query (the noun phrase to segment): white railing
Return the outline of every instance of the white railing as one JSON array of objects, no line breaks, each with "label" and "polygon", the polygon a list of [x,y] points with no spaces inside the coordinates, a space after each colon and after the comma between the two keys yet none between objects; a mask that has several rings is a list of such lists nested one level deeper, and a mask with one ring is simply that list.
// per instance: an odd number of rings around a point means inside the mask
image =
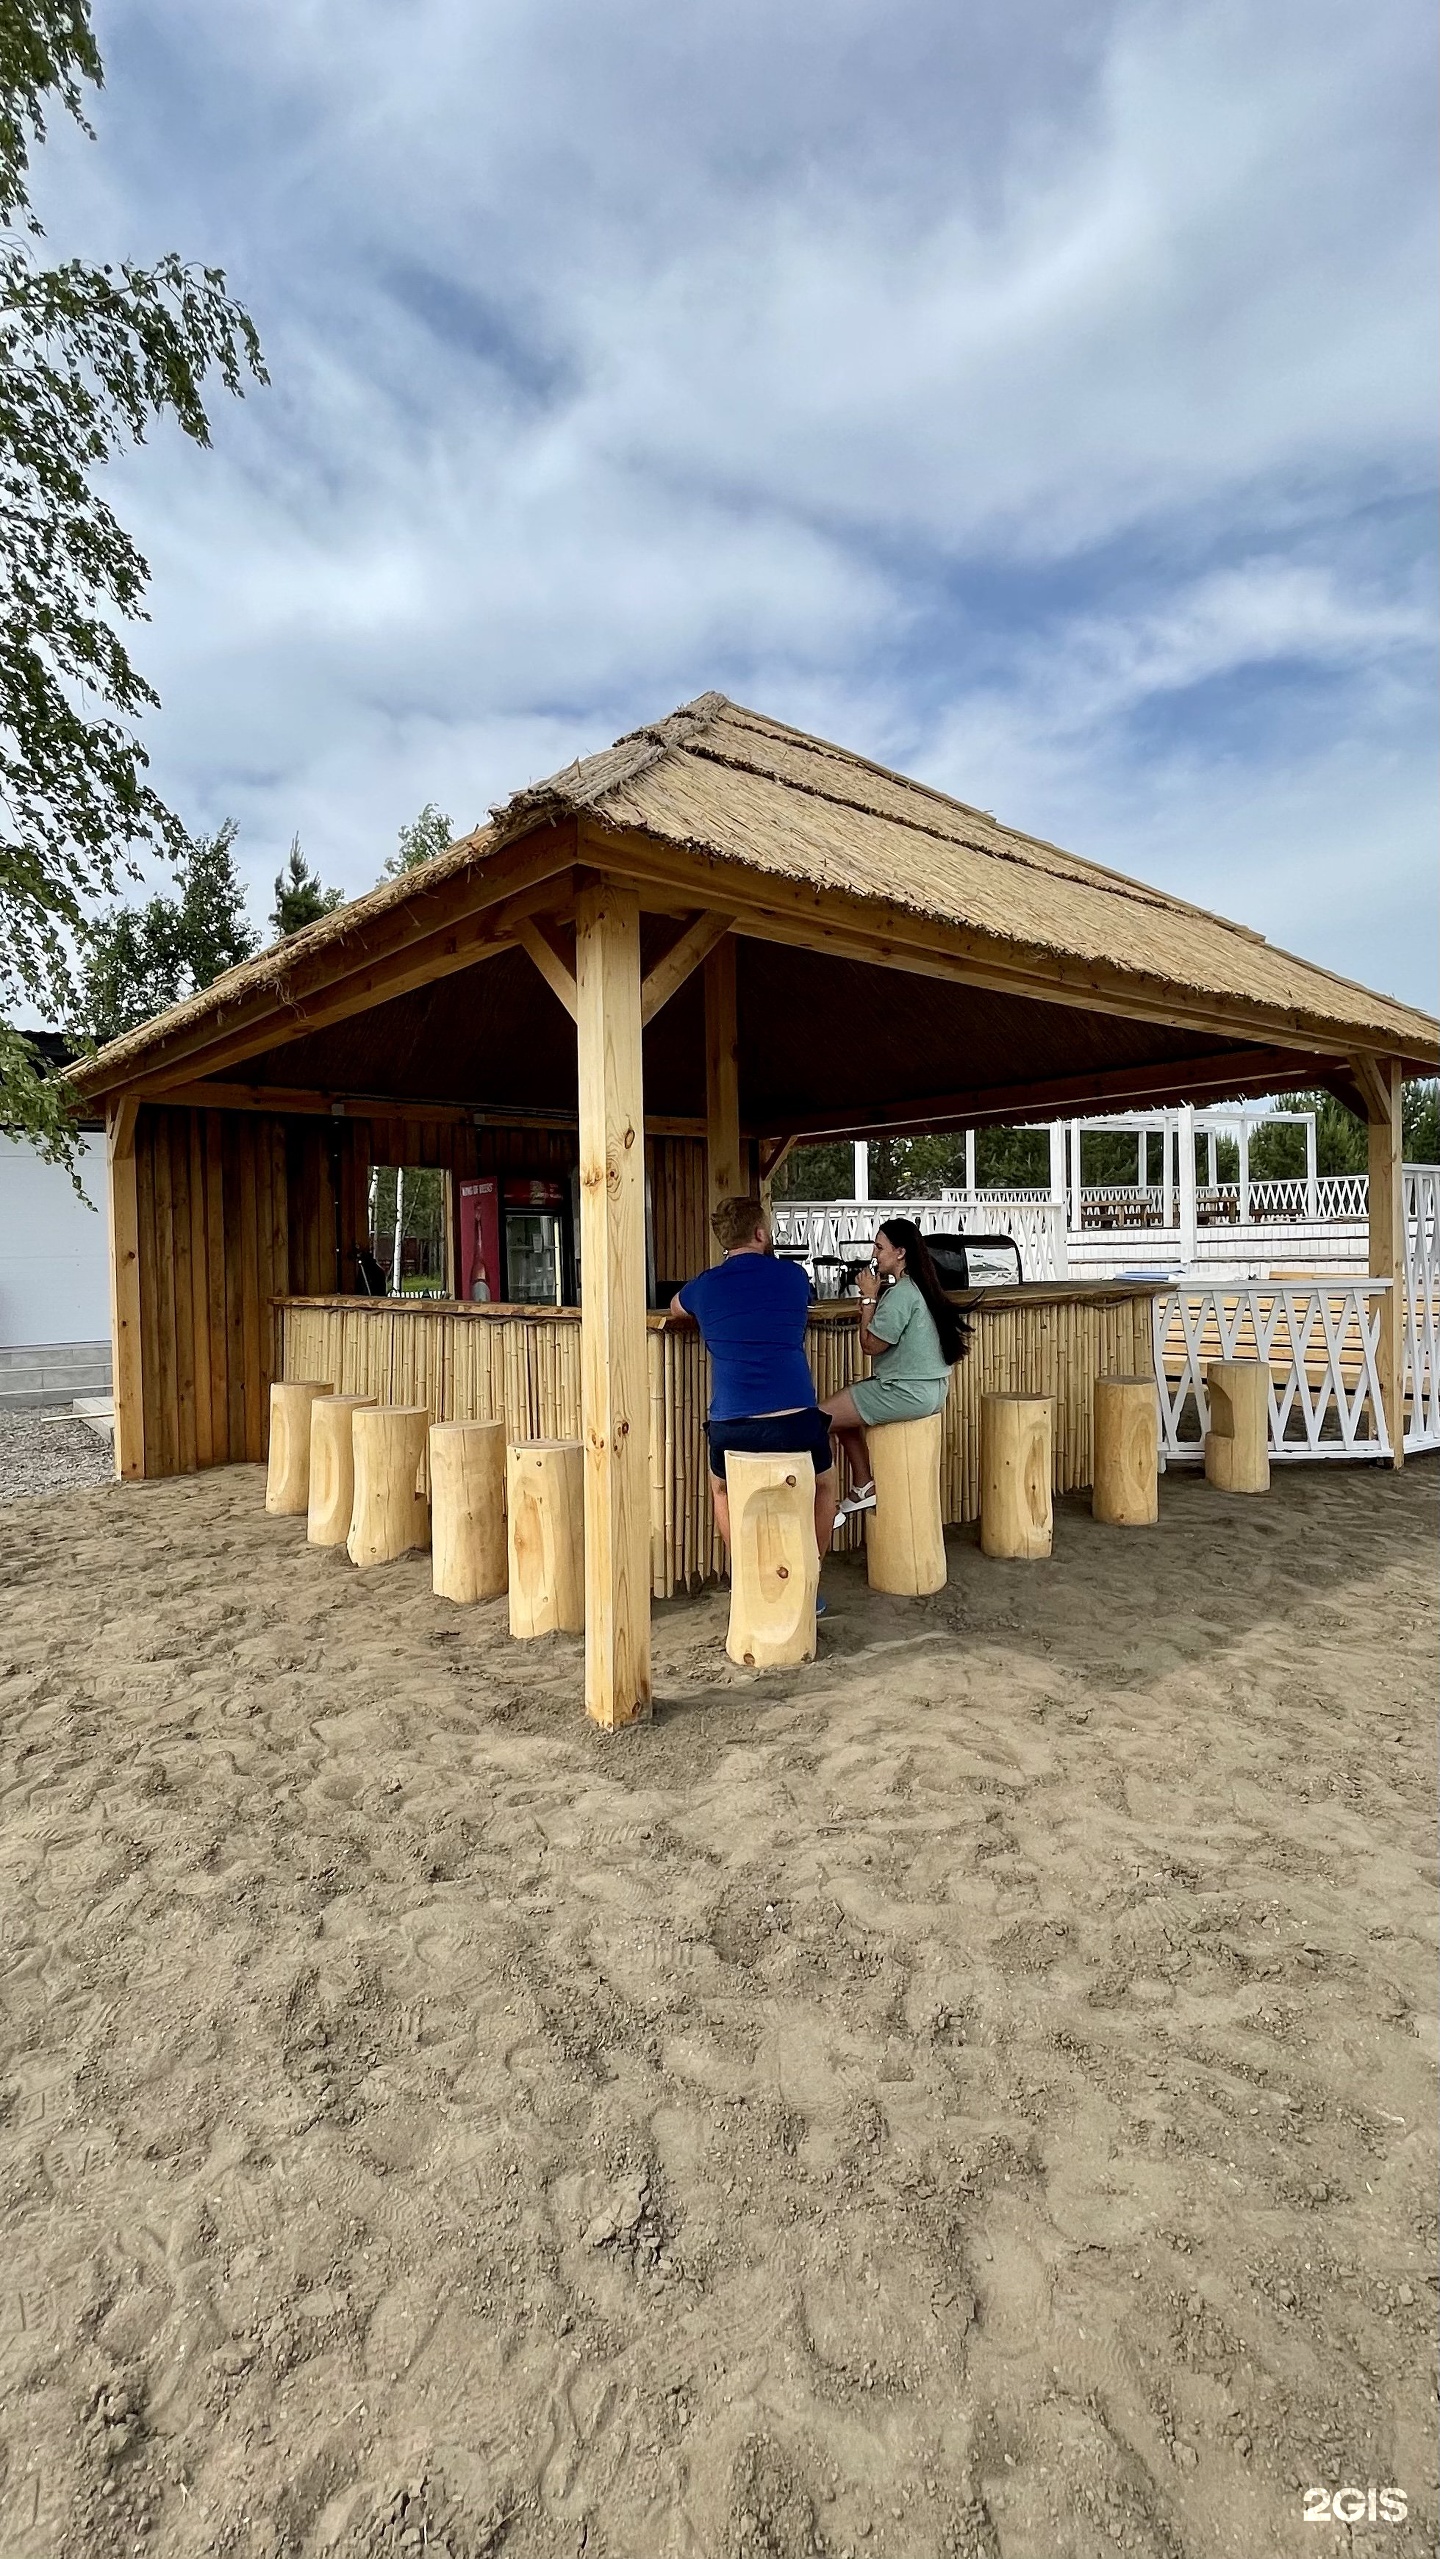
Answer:
[{"label": "white railing", "polygon": [[1380,1394],[1377,1362],[1381,1307],[1389,1282],[1333,1279],[1295,1284],[1250,1283],[1216,1288],[1179,1287],[1158,1291],[1154,1305],[1155,1360],[1161,1411],[1161,1451],[1167,1463],[1201,1460],[1210,1418],[1204,1371],[1211,1359],[1260,1358],[1270,1367],[1269,1436],[1271,1462],[1389,1457],[1390,1449]]},{"label": "white railing", "polygon": [[1407,1452],[1440,1447],[1440,1168],[1406,1167],[1404,1173],[1406,1240],[1406,1312],[1404,1369],[1405,1445]]},{"label": "white railing", "polygon": [[890,1216],[911,1217],[924,1233],[1004,1234],[1013,1237],[1019,1248],[1024,1280],[1034,1282],[1064,1278],[1067,1272],[1065,1205],[1042,1191],[1019,1197],[1012,1192],[949,1194],[942,1199],[823,1203],[780,1200],[773,1205],[773,1226],[777,1246],[803,1256],[812,1266],[817,1258],[854,1259],[870,1244],[878,1224]]}]

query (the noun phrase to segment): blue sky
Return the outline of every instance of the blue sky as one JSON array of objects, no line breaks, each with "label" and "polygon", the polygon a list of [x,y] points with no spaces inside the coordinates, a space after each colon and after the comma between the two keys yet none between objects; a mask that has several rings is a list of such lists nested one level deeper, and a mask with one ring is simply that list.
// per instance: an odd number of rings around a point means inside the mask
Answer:
[{"label": "blue sky", "polygon": [[509,791],[710,685],[854,746],[1101,861],[1168,884],[1350,975],[1434,1003],[1432,9],[1413,0],[804,0],[352,0],[100,0],[99,144],[56,137],[39,188],[55,245],[146,257],[169,245],[223,265],[261,326],[274,387],[219,410],[208,456],[163,436],[116,474],[119,506],[153,564],[152,623],[137,652],[164,700],[147,733],[159,786],[195,827],[234,814],[258,920],[291,833],[347,893],[373,882],[402,822],[433,798],[463,827]]}]

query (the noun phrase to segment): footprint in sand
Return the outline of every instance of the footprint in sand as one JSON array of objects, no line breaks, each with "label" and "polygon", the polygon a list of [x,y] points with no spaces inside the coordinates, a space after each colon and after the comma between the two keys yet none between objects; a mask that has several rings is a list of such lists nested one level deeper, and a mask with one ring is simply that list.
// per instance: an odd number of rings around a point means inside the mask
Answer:
[{"label": "footprint in sand", "polygon": [[1034,2249],[1015,2232],[988,2225],[972,2253],[972,2276],[976,2300],[977,2324],[985,2344],[1000,2355],[1019,2355],[1035,2351],[1045,2340],[1050,2321],[1051,2289],[1048,2273]]}]

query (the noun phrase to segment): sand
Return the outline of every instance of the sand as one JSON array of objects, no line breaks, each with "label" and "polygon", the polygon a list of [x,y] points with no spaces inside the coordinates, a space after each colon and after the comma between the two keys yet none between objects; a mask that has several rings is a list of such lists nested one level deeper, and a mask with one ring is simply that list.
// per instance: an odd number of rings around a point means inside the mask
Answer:
[{"label": "sand", "polygon": [[656,1719],[610,1740],[582,1724],[576,1643],[510,1644],[501,1607],[436,1603],[423,1559],[361,1575],[262,1512],[259,1470],[20,1502],[0,1513],[0,2559],[302,2552],[713,2559],[1095,2559],[1348,2550],[1346,2529],[1302,2522],[1306,2489],[1399,2488],[1409,2519],[1356,2529],[1355,2547],[1428,2553],[1435,2536],[1432,1755],[1434,1462],[1392,1474],[1293,1469],[1258,1503],[1170,1477],[1156,1531],[1107,1532],[1064,1504],[1051,1566],[988,1564],[956,1537],[947,1592],[924,1604],[871,1599],[854,1564],[826,1567],[831,1611],[814,1668],[756,1679],[726,1666],[718,1595],[658,1609]]}]

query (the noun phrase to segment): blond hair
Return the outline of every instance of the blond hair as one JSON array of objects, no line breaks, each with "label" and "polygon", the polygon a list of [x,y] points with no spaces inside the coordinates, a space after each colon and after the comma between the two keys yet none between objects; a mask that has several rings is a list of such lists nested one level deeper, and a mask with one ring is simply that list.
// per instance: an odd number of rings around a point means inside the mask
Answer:
[{"label": "blond hair", "polygon": [[719,1201],[711,1217],[712,1231],[723,1252],[728,1253],[753,1242],[757,1229],[768,1231],[768,1219],[761,1199],[754,1195],[730,1196]]}]

